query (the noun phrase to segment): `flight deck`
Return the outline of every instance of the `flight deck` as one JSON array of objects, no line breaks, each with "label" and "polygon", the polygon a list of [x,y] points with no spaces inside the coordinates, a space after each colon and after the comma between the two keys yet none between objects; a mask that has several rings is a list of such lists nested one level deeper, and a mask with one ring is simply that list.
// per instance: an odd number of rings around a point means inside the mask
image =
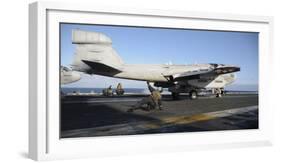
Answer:
[{"label": "flight deck", "polygon": [[225,95],[221,98],[217,98],[213,96],[202,96],[195,100],[190,100],[187,95],[182,95],[179,100],[172,100],[171,95],[163,95],[163,100],[162,102],[163,110],[156,109],[148,111],[144,109],[135,110],[134,112],[128,112],[126,111],[147,95],[137,94],[133,95],[128,95],[108,97],[101,96],[79,95],[65,95],[61,100],[61,108],[60,112],[61,118],[61,138],[91,137],[98,136],[108,136],[127,135],[144,134],[165,133],[214,131],[223,130],[258,129],[258,94],[239,94]]}]

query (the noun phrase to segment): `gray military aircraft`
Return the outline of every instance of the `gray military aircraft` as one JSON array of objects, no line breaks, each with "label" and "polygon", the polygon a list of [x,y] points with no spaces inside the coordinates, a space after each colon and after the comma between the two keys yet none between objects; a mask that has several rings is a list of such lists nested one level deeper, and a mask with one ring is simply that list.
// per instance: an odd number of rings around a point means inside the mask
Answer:
[{"label": "gray military aircraft", "polygon": [[94,74],[118,78],[146,81],[153,83],[157,87],[167,88],[171,92],[174,99],[176,99],[180,93],[188,93],[192,99],[197,98],[198,91],[205,89],[209,89],[218,92],[218,96],[219,98],[225,86],[235,82],[235,76],[234,72],[240,71],[240,67],[229,65],[210,63],[212,64],[201,64],[179,65],[155,64],[156,65],[140,64],[125,64],[112,46],[112,41],[109,37],[102,33],[77,30],[72,30],[72,43],[77,45],[73,62],[71,66],[73,70],[83,72],[89,74]]}]

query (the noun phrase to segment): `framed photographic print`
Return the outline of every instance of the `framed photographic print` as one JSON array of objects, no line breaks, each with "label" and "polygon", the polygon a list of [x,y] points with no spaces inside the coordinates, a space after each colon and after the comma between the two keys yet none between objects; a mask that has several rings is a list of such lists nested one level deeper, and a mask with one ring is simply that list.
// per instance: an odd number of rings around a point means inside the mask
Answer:
[{"label": "framed photographic print", "polygon": [[38,2],[30,4],[29,15],[30,24],[29,31],[29,70],[30,74],[29,79],[29,157],[35,160],[42,160],[105,156],[125,154],[159,152],[213,148],[220,148],[267,145],[272,143],[272,107],[270,103],[270,93],[274,88],[270,85],[272,77],[270,70],[273,66],[272,51],[272,25],[273,21],[271,17],[203,13],[180,11],[170,11],[139,9],[126,9],[110,7],[99,7],[92,4],[82,4]]}]

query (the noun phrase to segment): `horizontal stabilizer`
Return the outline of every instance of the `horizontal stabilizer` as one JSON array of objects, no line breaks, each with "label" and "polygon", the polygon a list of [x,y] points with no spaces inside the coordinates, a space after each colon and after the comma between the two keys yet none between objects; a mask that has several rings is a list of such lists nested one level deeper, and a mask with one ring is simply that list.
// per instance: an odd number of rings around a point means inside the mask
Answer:
[{"label": "horizontal stabilizer", "polygon": [[117,74],[121,72],[123,72],[117,68],[112,67],[112,66],[107,65],[103,63],[92,61],[82,60],[83,62],[92,68],[95,74],[107,74],[109,73],[115,75],[113,74]]}]

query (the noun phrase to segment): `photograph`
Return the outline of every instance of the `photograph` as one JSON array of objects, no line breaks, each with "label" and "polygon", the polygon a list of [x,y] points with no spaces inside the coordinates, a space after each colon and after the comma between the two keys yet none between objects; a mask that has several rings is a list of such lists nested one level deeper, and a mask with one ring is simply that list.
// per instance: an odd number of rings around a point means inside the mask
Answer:
[{"label": "photograph", "polygon": [[60,138],[73,138],[111,136],[180,133],[203,132],[259,129],[259,32],[248,32],[196,29],[120,25],[84,24],[65,22],[60,22],[59,29],[60,70],[60,82],[58,86],[60,90]]}]

